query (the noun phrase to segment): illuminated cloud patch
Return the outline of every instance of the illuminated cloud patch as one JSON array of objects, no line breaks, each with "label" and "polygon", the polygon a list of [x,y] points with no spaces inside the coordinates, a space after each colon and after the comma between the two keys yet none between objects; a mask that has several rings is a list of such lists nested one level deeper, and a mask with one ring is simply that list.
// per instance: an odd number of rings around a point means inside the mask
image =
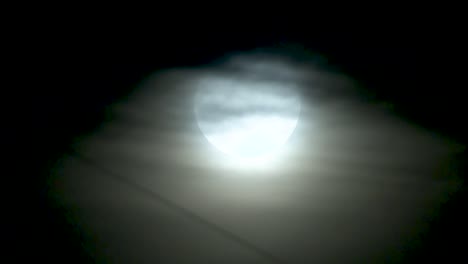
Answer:
[{"label": "illuminated cloud patch", "polygon": [[227,80],[212,77],[200,80],[197,84],[198,91],[195,100],[195,111],[198,123],[201,130],[210,143],[228,155],[243,159],[259,158],[269,154],[285,143],[294,130],[298,121],[300,109],[300,101],[298,96],[290,87],[273,82],[258,82],[239,80]]}]

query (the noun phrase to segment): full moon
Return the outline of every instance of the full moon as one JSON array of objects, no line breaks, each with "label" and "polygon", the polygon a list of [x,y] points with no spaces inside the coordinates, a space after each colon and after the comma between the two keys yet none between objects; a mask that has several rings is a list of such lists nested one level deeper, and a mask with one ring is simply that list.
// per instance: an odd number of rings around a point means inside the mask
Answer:
[{"label": "full moon", "polygon": [[195,97],[195,113],[199,128],[210,143],[219,150],[229,156],[238,159],[249,161],[267,157],[279,150],[287,141],[295,129],[299,118],[301,105],[298,94],[290,87],[281,82],[261,80],[236,78],[209,77],[199,81],[197,85],[197,91]]}]

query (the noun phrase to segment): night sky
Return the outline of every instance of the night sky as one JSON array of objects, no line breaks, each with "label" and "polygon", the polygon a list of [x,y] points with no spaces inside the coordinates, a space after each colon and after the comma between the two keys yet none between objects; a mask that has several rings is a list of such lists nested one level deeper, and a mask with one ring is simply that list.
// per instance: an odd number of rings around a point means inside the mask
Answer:
[{"label": "night sky", "polygon": [[[466,256],[462,242],[467,234],[463,210],[466,206],[465,170],[467,133],[464,114],[466,100],[460,80],[460,38],[454,26],[417,19],[356,24],[343,17],[344,23],[319,25],[311,19],[293,20],[284,17],[253,22],[235,20],[218,22],[178,18],[173,21],[156,20],[133,26],[125,23],[55,23],[36,32],[29,38],[37,40],[27,52],[31,61],[19,75],[13,97],[7,98],[8,116],[3,136],[8,157],[6,194],[8,257],[53,263],[125,262],[192,263],[229,260],[233,263],[310,263],[383,263],[403,263],[437,259],[451,263]],[[303,107],[295,137],[291,138],[291,158],[272,171],[236,171],[218,164],[218,155],[198,138],[191,108],[191,84],[205,75],[243,75],[256,69],[243,68],[241,73],[229,68],[223,59],[232,55],[248,65],[259,61],[257,53],[266,54],[266,65],[277,55],[289,57],[281,68],[299,72]],[[137,234],[148,234],[140,239]]]}]

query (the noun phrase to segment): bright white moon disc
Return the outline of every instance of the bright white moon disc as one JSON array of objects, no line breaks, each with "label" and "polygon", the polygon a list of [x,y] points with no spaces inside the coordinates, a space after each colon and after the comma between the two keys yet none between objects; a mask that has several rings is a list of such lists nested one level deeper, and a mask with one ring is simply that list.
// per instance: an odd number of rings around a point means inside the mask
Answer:
[{"label": "bright white moon disc", "polygon": [[239,159],[255,159],[267,156],[274,152],[285,143],[293,132],[297,124],[300,111],[300,102],[299,97],[291,88],[286,87],[284,83],[261,81],[214,78],[208,78],[198,82],[197,93],[195,97],[195,113],[199,127],[208,141],[218,149],[228,155]]}]

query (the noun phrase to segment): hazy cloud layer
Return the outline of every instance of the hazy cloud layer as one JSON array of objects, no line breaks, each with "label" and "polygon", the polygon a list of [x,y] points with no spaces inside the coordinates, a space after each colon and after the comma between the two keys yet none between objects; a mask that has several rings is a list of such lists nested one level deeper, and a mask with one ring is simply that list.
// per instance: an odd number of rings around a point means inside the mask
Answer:
[{"label": "hazy cloud layer", "polygon": [[[77,152],[93,161],[87,163],[77,157],[66,160],[56,180],[56,190],[68,206],[80,209],[80,216],[91,234],[95,234],[103,242],[96,247],[124,263],[151,262],[170,259],[184,263],[260,263],[266,257],[259,252],[269,251],[274,258],[289,263],[383,263],[386,255],[418,239],[418,224],[456,188],[458,183],[444,170],[457,149],[446,140],[405,122],[372,105],[361,103],[353,94],[355,84],[349,77],[316,64],[296,60],[294,56],[252,52],[227,57],[215,64],[197,68],[176,69],[158,73],[146,80],[127,101],[116,105],[110,110],[116,118],[92,135],[76,144]],[[289,97],[298,94],[301,104],[300,118],[295,131],[276,160],[259,169],[239,166],[209,144],[198,127],[196,115],[197,92],[225,88],[238,82],[249,83],[248,90],[239,99],[207,97],[202,109],[211,123],[229,116],[238,117],[253,112],[289,117],[291,111]],[[249,241],[250,247],[238,241]]]}]

